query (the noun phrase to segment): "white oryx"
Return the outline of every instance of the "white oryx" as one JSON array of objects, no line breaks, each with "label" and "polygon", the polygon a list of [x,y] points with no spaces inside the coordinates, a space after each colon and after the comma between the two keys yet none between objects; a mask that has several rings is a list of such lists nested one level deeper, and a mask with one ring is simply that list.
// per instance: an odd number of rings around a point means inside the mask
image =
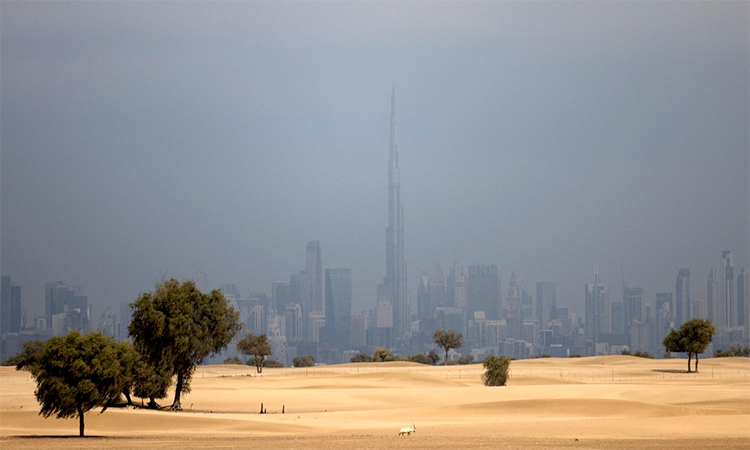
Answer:
[{"label": "white oryx", "polygon": [[412,432],[413,433],[416,433],[416,427],[414,423],[412,428],[408,428],[410,427],[401,428],[398,435],[401,436],[410,436]]}]

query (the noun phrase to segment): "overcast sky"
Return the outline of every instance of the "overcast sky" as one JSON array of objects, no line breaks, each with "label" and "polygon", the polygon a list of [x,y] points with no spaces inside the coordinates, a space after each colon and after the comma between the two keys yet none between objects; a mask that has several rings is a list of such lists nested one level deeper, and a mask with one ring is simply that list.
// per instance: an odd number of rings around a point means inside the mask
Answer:
[{"label": "overcast sky", "polygon": [[384,277],[390,94],[395,83],[405,229],[405,250],[413,304],[419,274],[440,262],[446,275],[454,258],[461,264],[497,263],[506,289],[512,270],[527,290],[546,280],[558,283],[558,302],[582,311],[584,283],[592,282],[595,264],[617,298],[623,274],[628,285],[644,287],[649,297],[674,290],[678,269],[691,269],[692,294],[704,296],[708,270],[720,264],[721,250],[733,250],[736,269],[747,267],[750,244],[749,7],[747,2],[365,2],[361,3],[201,2],[2,2],[0,8],[1,270],[23,288],[24,309],[43,315],[44,282],[56,280],[83,285],[95,307],[93,320],[97,325],[102,306],[134,301],[139,293],[152,289],[164,272],[183,280],[205,270],[210,288],[233,281],[242,293],[269,292],[272,283],[304,268],[305,243],[320,239],[324,268],[352,268],[355,313],[374,307],[376,286]]}]

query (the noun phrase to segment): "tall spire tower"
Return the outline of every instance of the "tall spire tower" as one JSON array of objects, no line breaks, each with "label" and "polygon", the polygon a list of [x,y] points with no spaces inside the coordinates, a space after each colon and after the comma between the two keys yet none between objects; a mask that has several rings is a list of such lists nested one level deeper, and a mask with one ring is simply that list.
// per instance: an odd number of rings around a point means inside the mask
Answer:
[{"label": "tall spire tower", "polygon": [[400,181],[397,140],[396,135],[395,87],[394,85],[391,101],[390,146],[389,169],[389,182],[388,189],[389,197],[388,226],[386,232],[386,275],[383,287],[387,296],[391,299],[393,310],[394,341],[398,343],[407,340],[410,328],[409,308],[406,287],[406,269],[404,261],[403,230],[403,209],[400,199]]}]

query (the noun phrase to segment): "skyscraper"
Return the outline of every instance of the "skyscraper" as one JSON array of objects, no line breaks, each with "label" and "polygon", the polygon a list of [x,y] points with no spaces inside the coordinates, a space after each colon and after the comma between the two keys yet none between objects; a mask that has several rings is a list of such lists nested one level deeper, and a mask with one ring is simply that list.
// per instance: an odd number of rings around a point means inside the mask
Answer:
[{"label": "skyscraper", "polygon": [[595,284],[585,284],[585,338],[592,341],[595,344],[600,341],[600,337],[604,333],[605,323],[605,306],[608,302],[608,289],[607,285],[602,285],[598,283],[598,274],[595,274]]},{"label": "skyscraper", "polygon": [[19,332],[21,325],[21,287],[12,285],[10,276],[3,276],[1,285],[0,308],[0,333],[13,332]]},{"label": "skyscraper", "polygon": [[307,242],[306,249],[306,266],[305,270],[307,274],[308,292],[309,299],[308,304],[311,311],[325,311],[325,305],[323,301],[322,268],[321,248],[318,240]]},{"label": "skyscraper", "polygon": [[383,285],[383,291],[391,298],[393,311],[394,337],[396,342],[405,342],[408,338],[410,327],[410,309],[408,303],[406,281],[406,267],[404,261],[403,210],[400,200],[400,171],[398,157],[398,149],[396,135],[395,90],[394,85],[391,101],[390,144],[388,195],[389,199],[388,226],[386,230],[386,274]]},{"label": "skyscraper", "polygon": [[742,268],[737,278],[737,288],[736,292],[739,318],[737,325],[745,328],[746,337],[748,337],[748,323],[750,319],[747,314],[750,309],[748,303],[750,294],[748,285],[749,279],[749,274],[747,268]]},{"label": "skyscraper", "polygon": [[661,344],[663,339],[674,326],[673,323],[673,297],[672,293],[656,293],[656,339],[654,348],[658,348]]},{"label": "skyscraper", "polygon": [[554,319],[553,315],[556,309],[556,285],[552,282],[538,282],[536,286],[536,316],[539,321],[541,329],[546,329],[549,321]]},{"label": "skyscraper", "polygon": [[480,264],[469,266],[466,284],[468,310],[471,312],[480,311],[484,311],[488,320],[500,320],[501,302],[500,280],[496,264],[488,265]]},{"label": "skyscraper", "polygon": [[341,351],[350,349],[350,333],[352,298],[352,288],[351,269],[325,269],[325,285],[326,307],[325,324],[321,332],[321,341]]},{"label": "skyscraper", "polygon": [[677,329],[684,323],[691,319],[691,315],[690,308],[691,304],[690,293],[690,271],[687,269],[679,269],[678,276],[676,281],[675,302],[675,308],[674,325]]},{"label": "skyscraper", "polygon": [[726,311],[726,326],[733,327],[737,325],[737,304],[735,294],[733,256],[731,251],[722,251],[722,258],[720,284],[720,293],[721,297],[720,304],[722,308]]},{"label": "skyscraper", "polygon": [[708,276],[707,283],[707,306],[709,319],[711,320],[716,327],[726,327],[726,320],[725,316],[720,309],[720,286],[718,270],[716,268],[712,268]]}]

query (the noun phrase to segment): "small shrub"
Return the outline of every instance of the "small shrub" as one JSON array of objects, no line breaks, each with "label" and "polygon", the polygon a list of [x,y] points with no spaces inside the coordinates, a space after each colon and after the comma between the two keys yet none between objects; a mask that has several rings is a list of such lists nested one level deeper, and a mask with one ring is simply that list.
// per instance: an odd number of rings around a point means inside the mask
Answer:
[{"label": "small shrub", "polygon": [[427,365],[432,365],[433,363],[431,359],[427,356],[423,354],[419,353],[421,354],[412,355],[408,357],[409,361]]},{"label": "small shrub", "polygon": [[265,368],[282,368],[286,366],[280,361],[272,359],[266,359],[263,364]]},{"label": "small shrub", "polygon": [[369,362],[371,361],[371,357],[367,354],[363,352],[360,352],[351,358],[350,357],[350,362],[353,363]]},{"label": "small shrub", "polygon": [[304,356],[298,356],[293,359],[293,367],[311,367],[315,365],[315,359],[313,355],[306,355]]},{"label": "small shrub", "polygon": [[394,357],[390,351],[384,347],[377,347],[374,352],[372,356],[372,362],[378,362],[393,361]]},{"label": "small shrub", "polygon": [[509,371],[510,359],[505,356],[491,356],[486,357],[483,362],[483,365],[485,369],[482,379],[485,386],[505,386],[509,377]]}]

